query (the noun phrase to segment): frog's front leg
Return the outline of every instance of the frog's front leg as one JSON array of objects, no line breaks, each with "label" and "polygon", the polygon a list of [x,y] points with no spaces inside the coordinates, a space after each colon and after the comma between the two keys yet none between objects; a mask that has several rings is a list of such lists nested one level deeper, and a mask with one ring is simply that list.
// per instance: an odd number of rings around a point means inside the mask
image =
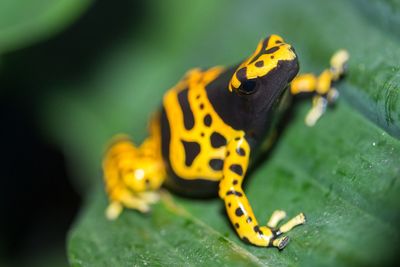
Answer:
[{"label": "frog's front leg", "polygon": [[328,104],[335,102],[339,94],[337,90],[332,85],[332,83],[339,80],[344,74],[346,69],[346,64],[349,58],[348,52],[344,50],[340,50],[332,56],[330,63],[330,68],[325,70],[318,76],[314,74],[306,73],[308,74],[301,74],[294,78],[291,84],[290,90],[291,94],[296,95],[302,93],[314,93],[311,110],[308,113],[305,119],[305,123],[309,126],[313,126],[325,111]]},{"label": "frog's front leg", "polygon": [[247,198],[242,188],[242,183],[248,166],[250,150],[248,143],[243,136],[239,136],[228,143],[226,156],[223,169],[223,177],[219,186],[219,196],[224,200],[228,216],[236,231],[240,238],[245,241],[254,245],[263,247],[272,246],[283,249],[289,240],[288,236],[282,236],[282,234],[287,232],[296,226],[305,223],[305,218],[302,213],[277,229],[278,222],[286,216],[284,212],[280,211],[274,212],[271,218],[266,226],[260,226],[257,221]]},{"label": "frog's front leg", "polygon": [[158,201],[158,195],[155,191],[160,187],[165,177],[165,173],[163,164],[154,147],[154,139],[148,138],[140,147],[136,147],[127,137],[119,135],[107,151],[103,161],[103,168],[107,194],[109,198],[110,203],[106,211],[106,217],[109,219],[116,219],[122,211],[124,207],[137,210],[141,212],[148,212],[150,209],[150,205]]}]

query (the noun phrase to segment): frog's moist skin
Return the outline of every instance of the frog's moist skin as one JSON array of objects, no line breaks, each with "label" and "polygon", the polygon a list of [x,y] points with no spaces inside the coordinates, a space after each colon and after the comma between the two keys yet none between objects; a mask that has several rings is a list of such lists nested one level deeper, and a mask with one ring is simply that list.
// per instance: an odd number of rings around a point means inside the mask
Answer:
[{"label": "frog's moist skin", "polygon": [[[152,119],[150,125],[150,135],[140,147],[136,147],[126,136],[118,137],[108,150],[103,161],[103,166],[107,192],[110,202],[107,212],[107,217],[114,220],[125,207],[145,212],[149,210],[149,205],[157,201],[159,197],[155,192],[162,184],[185,195],[192,196],[218,195],[224,202],[228,216],[238,235],[242,240],[257,246],[274,246],[280,249],[285,247],[289,239],[283,235],[294,227],[305,222],[305,216],[301,213],[278,228],[278,223],[287,215],[282,211],[275,211],[266,226],[259,225],[244,191],[242,185],[248,167],[256,152],[271,135],[277,111],[284,103],[285,95],[293,95],[305,92],[314,93],[313,106],[306,119],[307,125],[313,125],[323,113],[328,102],[336,99],[337,92],[330,84],[342,76],[348,56],[345,51],[341,51],[332,58],[331,67],[319,76],[308,74],[296,76],[299,68],[296,54],[293,48],[278,35],[272,35],[259,43],[254,53],[240,64],[231,68],[215,67],[204,71],[197,69],[189,71],[181,81],[164,95],[162,107]],[[292,80],[292,86],[288,87]]]}]

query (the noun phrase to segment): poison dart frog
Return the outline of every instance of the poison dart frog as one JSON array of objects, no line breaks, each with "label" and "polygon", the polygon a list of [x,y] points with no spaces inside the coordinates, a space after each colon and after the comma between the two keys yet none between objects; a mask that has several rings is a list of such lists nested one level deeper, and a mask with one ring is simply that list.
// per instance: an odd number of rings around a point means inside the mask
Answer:
[{"label": "poison dart frog", "polygon": [[331,66],[319,75],[309,74],[298,75],[299,65],[294,48],[277,35],[272,35],[260,41],[254,53],[238,65],[229,68],[215,67],[206,70],[194,69],[189,71],[179,83],[165,93],[161,107],[151,119],[149,130],[150,135],[140,146],[136,146],[127,136],[118,136],[106,152],[103,162],[104,179],[110,203],[106,211],[106,216],[111,220],[117,218],[124,207],[144,212],[149,211],[151,205],[158,200],[157,190],[163,185],[181,193],[191,196],[218,195],[224,203],[228,217],[241,240],[256,246],[284,248],[290,239],[285,234],[294,227],[305,223],[305,215],[301,213],[279,227],[279,221],[285,219],[286,213],[280,210],[274,212],[266,225],[260,225],[257,220],[242,186],[249,165],[255,158],[263,143],[271,137],[280,110],[291,96],[307,92],[313,96],[312,107],[306,116],[305,123],[311,127],[325,111],[327,104],[334,102],[338,94],[332,84],[343,76],[349,55],[345,50],[339,50],[331,59]]}]

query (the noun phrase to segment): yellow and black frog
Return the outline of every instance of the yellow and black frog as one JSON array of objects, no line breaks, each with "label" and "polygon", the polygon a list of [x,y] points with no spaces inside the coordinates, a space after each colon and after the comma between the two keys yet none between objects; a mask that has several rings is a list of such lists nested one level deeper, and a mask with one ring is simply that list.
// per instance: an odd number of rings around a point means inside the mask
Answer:
[{"label": "yellow and black frog", "polygon": [[164,95],[162,106],[150,121],[150,136],[138,147],[127,136],[118,136],[109,148],[104,158],[103,166],[106,188],[110,203],[105,213],[109,219],[116,219],[124,207],[144,212],[150,210],[150,205],[158,200],[157,190],[163,185],[188,196],[218,195],[224,202],[227,214],[239,237],[246,242],[258,246],[284,248],[289,240],[285,234],[294,227],[305,223],[305,217],[302,212],[278,228],[278,223],[287,216],[284,211],[275,211],[266,225],[260,225],[255,217],[247,197],[242,188],[242,184],[249,166],[265,142],[270,139],[280,111],[287,103],[290,96],[302,93],[311,93],[313,97],[313,105],[306,117],[306,124],[312,126],[324,112],[328,103],[336,100],[337,92],[331,85],[343,75],[348,57],[348,53],[342,49],[331,58],[331,67],[325,70],[318,76],[311,74],[298,75],[299,65],[295,50],[278,35],[271,35],[259,43],[254,53],[238,65],[229,68],[215,67],[205,70],[196,69],[189,71],[181,81]]}]

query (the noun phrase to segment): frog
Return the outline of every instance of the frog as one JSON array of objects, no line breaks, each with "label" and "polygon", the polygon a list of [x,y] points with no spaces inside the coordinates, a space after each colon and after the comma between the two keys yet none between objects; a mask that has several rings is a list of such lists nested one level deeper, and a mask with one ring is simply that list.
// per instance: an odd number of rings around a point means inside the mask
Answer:
[{"label": "frog", "polygon": [[311,73],[299,74],[299,63],[295,49],[277,34],[272,34],[259,42],[254,52],[244,60],[231,67],[216,66],[204,70],[196,68],[187,72],[181,80],[164,94],[161,107],[151,117],[149,125],[149,135],[140,145],[136,145],[128,135],[120,134],[113,139],[104,156],[102,164],[106,191],[110,202],[106,210],[106,217],[111,220],[118,218],[124,208],[133,209],[143,213],[149,212],[152,204],[158,202],[160,188],[165,187],[180,194],[191,197],[202,197],[217,196],[223,201],[228,218],[239,238],[249,244],[261,247],[274,247],[282,250],[289,242],[288,232],[295,227],[306,223],[306,216],[301,212],[285,223],[280,222],[286,218],[286,212],[282,210],[274,211],[266,225],[259,225],[242,185],[248,169],[261,152],[270,143],[282,113],[289,107],[294,96],[304,94],[312,96],[312,106],[305,118],[305,123],[309,126],[313,126],[325,112],[328,105],[335,102],[338,97],[338,91],[332,86],[344,76],[349,55],[346,50],[340,50],[332,56],[329,67],[318,75]]}]

